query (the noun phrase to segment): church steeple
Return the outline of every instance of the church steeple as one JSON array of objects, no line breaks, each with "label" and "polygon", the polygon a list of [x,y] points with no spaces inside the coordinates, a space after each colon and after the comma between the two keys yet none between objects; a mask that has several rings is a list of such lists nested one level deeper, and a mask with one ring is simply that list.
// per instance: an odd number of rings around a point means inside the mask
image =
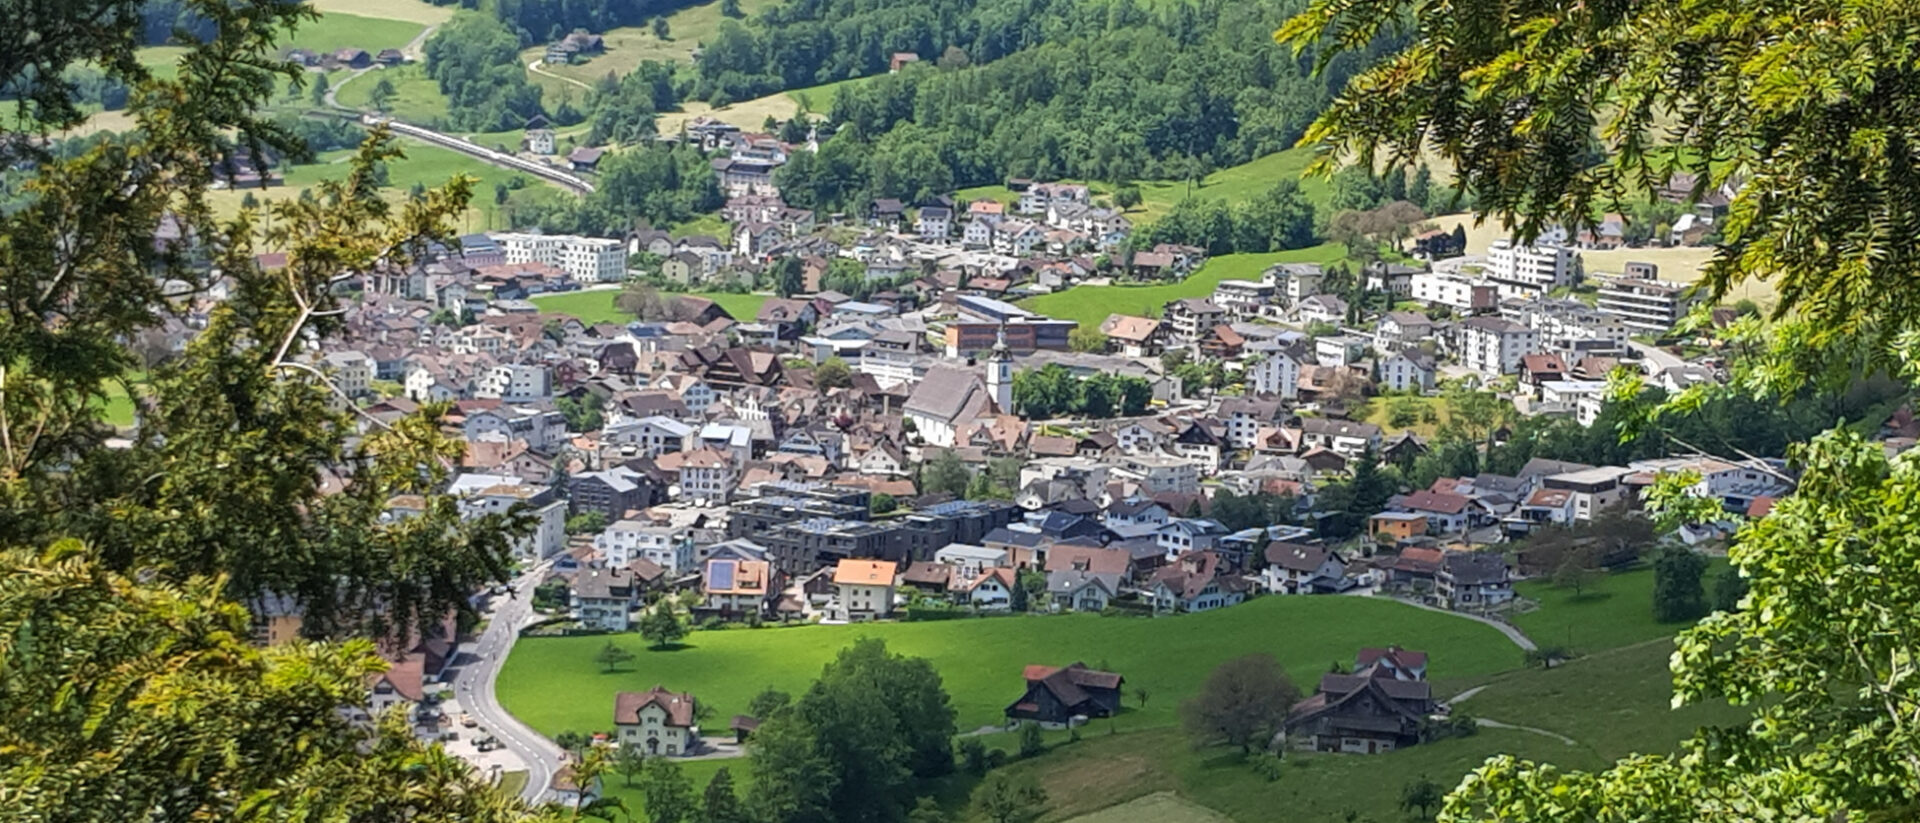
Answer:
[{"label": "church steeple", "polygon": [[1005,327],[1003,323],[998,330],[996,342],[991,352],[988,365],[987,386],[995,404],[1000,412],[1006,414],[1013,414],[1012,391],[1012,354],[1005,341]]}]

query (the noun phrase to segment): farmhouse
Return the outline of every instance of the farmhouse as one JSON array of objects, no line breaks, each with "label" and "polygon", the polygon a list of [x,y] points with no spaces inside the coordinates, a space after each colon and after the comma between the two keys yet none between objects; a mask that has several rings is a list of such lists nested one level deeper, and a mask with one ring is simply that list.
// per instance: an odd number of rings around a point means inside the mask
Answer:
[{"label": "farmhouse", "polygon": [[620,692],[615,697],[614,720],[617,743],[636,748],[648,755],[688,755],[698,749],[697,705],[692,695],[667,691],[663,686],[657,685],[647,692]]},{"label": "farmhouse", "polygon": [[1064,667],[1028,665],[1023,673],[1027,691],[1004,711],[1010,721],[1032,720],[1045,724],[1069,725],[1076,717],[1107,717],[1120,712],[1124,678],[1117,673],[1092,670],[1080,661]]}]

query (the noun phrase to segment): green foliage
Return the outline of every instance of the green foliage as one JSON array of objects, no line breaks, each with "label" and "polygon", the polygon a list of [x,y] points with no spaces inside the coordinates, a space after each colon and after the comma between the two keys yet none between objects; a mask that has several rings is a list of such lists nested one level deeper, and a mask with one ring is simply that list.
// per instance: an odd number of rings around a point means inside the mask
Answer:
[{"label": "green foliage", "polygon": [[688,633],[687,623],[675,612],[670,602],[663,602],[646,611],[638,625],[639,633],[656,649],[664,649],[672,646]]},{"label": "green foliage", "polygon": [[1105,353],[1108,343],[1108,338],[1096,328],[1084,327],[1076,327],[1069,334],[1069,344],[1072,351],[1091,353]]},{"label": "green foliage", "polygon": [[1350,477],[1327,484],[1316,497],[1315,508],[1320,514],[1318,529],[1323,536],[1337,538],[1350,536],[1359,532],[1369,518],[1383,510],[1397,488],[1396,471],[1391,467],[1382,467],[1370,448],[1352,460],[1353,472]]},{"label": "green foliage", "polygon": [[1211,254],[1238,252],[1263,252],[1304,248],[1316,243],[1314,205],[1303,196],[1296,180],[1282,179],[1263,195],[1233,207],[1220,200],[1189,197],[1180,201],[1163,219],[1154,224],[1147,236],[1149,242],[1193,245],[1208,249]]},{"label": "green foliage", "polygon": [[851,386],[852,380],[852,374],[845,361],[836,356],[828,358],[814,369],[814,386],[821,391],[834,388],[845,388]]},{"label": "green foliage", "polygon": [[[1920,70],[1908,57],[1920,46],[1920,9],[1903,0],[1869,0],[1861,4],[1699,0],[1682,13],[1652,5],[1573,13],[1550,1],[1468,9],[1387,0],[1321,1],[1277,31],[1276,38],[1327,59],[1362,48],[1391,26],[1409,25],[1421,34],[1417,45],[1357,76],[1304,137],[1331,162],[1406,164],[1433,148],[1457,171],[1479,210],[1532,235],[1548,225],[1586,226],[1684,172],[1688,199],[1704,198],[1725,186],[1736,189],[1703,281],[1712,303],[1740,282],[1765,279],[1778,292],[1773,333],[1753,339],[1767,366],[1740,376],[1745,388],[1791,394],[1814,376],[1838,386],[1861,353],[1890,368],[1909,369],[1920,315],[1909,308],[1915,296],[1916,234],[1901,228],[1920,220],[1920,190],[1900,147],[1920,142],[1920,124],[1901,113],[1913,108]],[[1871,86],[1876,97],[1872,106],[1835,105]]]},{"label": "green foliage", "polygon": [[531,117],[544,113],[541,88],[531,83],[519,57],[519,42],[512,32],[498,21],[480,14],[459,14],[429,37],[424,47],[426,75],[435,81],[448,101],[448,127],[460,131],[502,131],[522,128]]},{"label": "green foliage", "polygon": [[1704,616],[1709,610],[1704,591],[1704,576],[1707,564],[1705,558],[1684,547],[1670,545],[1655,554],[1653,560],[1655,579],[1653,606],[1656,621],[1667,623],[1692,621]]},{"label": "green foliage", "polygon": [[636,145],[650,140],[656,133],[657,113],[672,110],[679,104],[671,66],[657,61],[646,61],[632,72],[615,81],[610,75],[595,86],[588,98],[590,128],[586,142],[591,145],[617,144]]},{"label": "green foliage", "polygon": [[922,468],[920,486],[921,491],[926,494],[945,493],[959,497],[966,493],[971,478],[971,474],[955,452],[949,449],[940,451],[933,459],[923,464]]},{"label": "green foliage", "polygon": [[893,496],[885,493],[877,493],[871,496],[869,505],[870,513],[876,515],[889,513],[897,509],[897,502]]},{"label": "green foliage", "polygon": [[648,143],[604,156],[598,167],[595,192],[583,201],[567,199],[550,201],[532,206],[517,216],[551,230],[597,234],[621,234],[630,228],[636,215],[656,225],[672,225],[718,209],[723,202],[716,177],[707,159],[691,146],[664,146]]},{"label": "green foliage", "polygon": [[979,816],[993,823],[1030,823],[1044,813],[1047,800],[1046,792],[1031,777],[1017,778],[999,770],[989,774],[973,792],[973,808]]},{"label": "green foliage", "polygon": [[1015,408],[1024,416],[1030,418],[1049,418],[1070,414],[1105,420],[1117,416],[1136,416],[1142,413],[1151,399],[1151,386],[1143,378],[1100,372],[1083,380],[1075,378],[1072,372],[1060,364],[1050,364],[1038,369],[1024,369],[1015,373],[1012,390]]},{"label": "green foliage", "polygon": [[731,771],[723,766],[712,777],[705,788],[699,813],[696,819],[699,823],[746,823],[749,819],[734,787]]},{"label": "green foliage", "polygon": [[1295,522],[1296,499],[1289,495],[1279,495],[1263,492],[1256,492],[1250,495],[1238,495],[1230,489],[1222,488],[1214,496],[1210,516],[1232,532],[1250,528],[1263,528],[1274,525]]},{"label": "green foliage", "polygon": [[769,717],[792,702],[791,694],[769,687],[754,697],[747,707],[747,713],[751,716],[763,720]]},{"label": "green foliage", "polygon": [[1022,724],[1018,734],[1018,750],[1020,758],[1029,758],[1044,753],[1046,749],[1040,725],[1034,722],[1028,722]]},{"label": "green foliage", "polygon": [[985,744],[976,737],[967,737],[958,744],[959,761],[963,772],[977,777],[985,774],[987,769],[987,750]]},{"label": "green foliage", "polygon": [[647,815],[650,823],[687,823],[701,811],[691,784],[675,759],[668,757],[651,757],[645,759],[639,781]]},{"label": "green foliage", "polygon": [[635,656],[632,652],[618,645],[609,639],[595,656],[595,661],[601,668],[603,672],[610,673],[616,670],[621,666],[633,660]]},{"label": "green foliage", "polygon": [[939,677],[925,660],[889,654],[882,640],[865,639],[842,651],[810,689],[787,709],[776,713],[760,726],[751,752],[754,779],[748,802],[754,813],[764,819],[805,820],[884,820],[896,815],[913,793],[916,779],[943,775],[952,769],[953,714]]},{"label": "green foliage", "polygon": [[1198,745],[1222,744],[1238,746],[1244,754],[1265,743],[1280,728],[1293,704],[1299,699],[1299,692],[1273,655],[1256,653],[1225,661],[1210,673],[1199,693],[1181,705],[1182,724]]},{"label": "green foliage", "polygon": [[604,414],[606,398],[596,393],[588,392],[578,399],[568,396],[562,396],[555,399],[555,407],[565,418],[569,430],[575,432],[592,432],[600,430],[604,425]]}]

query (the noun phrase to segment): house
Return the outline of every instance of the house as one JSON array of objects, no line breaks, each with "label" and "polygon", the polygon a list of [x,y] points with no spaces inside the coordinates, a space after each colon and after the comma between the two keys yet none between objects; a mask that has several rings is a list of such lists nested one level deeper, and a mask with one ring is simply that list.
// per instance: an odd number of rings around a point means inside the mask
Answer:
[{"label": "house", "polygon": [[1266,565],[1261,574],[1262,585],[1268,592],[1278,594],[1300,594],[1333,592],[1346,575],[1345,561],[1335,552],[1323,546],[1277,541],[1266,546],[1263,555]]},{"label": "house", "polygon": [[1022,671],[1027,691],[1004,711],[1010,721],[1030,720],[1049,725],[1071,725],[1076,718],[1110,717],[1121,711],[1124,680],[1118,673],[1093,670],[1080,661],[1064,667],[1029,665]]},{"label": "house", "polygon": [[[1096,612],[1104,610],[1118,594],[1122,575],[1115,573],[1106,573],[1073,568],[1068,568],[1047,572],[1047,592],[1055,608],[1081,612]],[[1049,566],[1053,561],[1053,556],[1064,547],[1056,546],[1050,551]],[[1131,554],[1124,552],[1117,552],[1131,561]]]},{"label": "house", "polygon": [[1207,300],[1196,297],[1167,302],[1163,308],[1163,322],[1168,325],[1169,340],[1184,345],[1197,345],[1210,330],[1226,321],[1226,310]]},{"label": "house", "polygon": [[575,148],[567,157],[569,168],[576,172],[595,172],[600,161],[606,152],[605,147],[593,147],[581,146]]},{"label": "house", "polygon": [[620,692],[615,695],[614,720],[616,744],[634,748],[649,756],[661,755],[674,756],[694,753],[698,749],[697,704],[692,695],[667,691],[663,686],[657,685],[647,692]]},{"label": "house", "polygon": [[335,63],[344,68],[359,69],[369,68],[372,63],[372,57],[366,50],[348,47],[340,49],[334,52],[332,56]]},{"label": "house", "polygon": [[1302,324],[1315,324],[1338,325],[1344,322],[1347,318],[1349,307],[1345,300],[1335,295],[1321,294],[1311,296],[1299,302],[1296,307],[1296,315]]},{"label": "house", "polygon": [[1437,365],[1432,356],[1417,349],[1407,348],[1395,353],[1380,363],[1381,386],[1388,390],[1405,392],[1409,391],[1425,393],[1434,390]]},{"label": "house", "polygon": [[1422,489],[1400,497],[1396,503],[1391,504],[1392,508],[1423,516],[1426,520],[1430,533],[1439,534],[1455,534],[1463,532],[1470,526],[1470,506],[1472,502],[1467,496]]},{"label": "house", "polygon": [[1303,447],[1312,448],[1317,447],[1327,449],[1337,454],[1350,457],[1362,454],[1370,449],[1377,451],[1382,443],[1382,431],[1377,425],[1330,418],[1304,417],[1300,420]]},{"label": "house", "polygon": [[384,67],[397,67],[407,62],[406,56],[400,49],[392,48],[384,48],[373,59]]},{"label": "house", "polygon": [[1012,608],[1013,591],[1018,584],[1015,570],[1007,567],[983,568],[978,575],[968,576],[955,575],[950,583],[949,591],[956,601],[982,611],[1006,611]]},{"label": "house", "polygon": [[952,220],[952,211],[945,207],[927,206],[919,209],[916,221],[916,231],[924,239],[944,240],[950,235]]},{"label": "house", "polygon": [[1237,604],[1245,599],[1248,587],[1247,580],[1227,571],[1221,555],[1212,551],[1198,551],[1181,555],[1177,562],[1157,570],[1147,581],[1143,593],[1155,613],[1200,612]]},{"label": "house", "polygon": [[573,763],[569,762],[552,772],[545,799],[566,808],[582,808],[600,797],[603,787],[603,781],[597,777],[586,787],[579,786]]},{"label": "house", "polygon": [[841,608],[849,620],[883,619],[891,616],[894,604],[894,595],[899,582],[897,565],[891,561],[868,559],[841,559],[836,567],[833,581]]},{"label": "house", "polygon": [[1482,610],[1509,602],[1514,598],[1510,571],[1503,556],[1496,552],[1453,551],[1445,554],[1435,578],[1435,592],[1444,607],[1459,610]]},{"label": "house", "polygon": [[1381,512],[1369,518],[1368,535],[1379,543],[1396,544],[1414,537],[1429,534],[1429,524],[1425,515],[1412,512]]},{"label": "house", "polygon": [[1287,400],[1298,400],[1299,376],[1306,357],[1296,350],[1284,349],[1276,350],[1246,368],[1247,385],[1257,394],[1277,397]]},{"label": "house", "polygon": [[1424,681],[1429,657],[1426,652],[1409,651],[1396,646],[1389,646],[1384,648],[1369,647],[1360,649],[1353,670],[1355,674],[1407,681]]},{"label": "house", "polygon": [[576,576],[571,587],[569,616],[584,627],[612,632],[625,632],[631,627],[630,614],[638,602],[640,587],[633,574],[620,567],[584,571]]},{"label": "house", "polygon": [[724,504],[735,487],[738,474],[735,463],[728,455],[709,448],[702,448],[685,454],[680,467],[681,498],[698,503]]},{"label": "house", "polygon": [[762,558],[729,556],[709,556],[702,570],[701,590],[703,595],[701,610],[715,613],[723,617],[755,615],[763,612],[768,602],[779,594],[779,574],[770,562]]},{"label": "house", "polygon": [[[1383,666],[1378,656],[1372,663],[1356,665],[1354,674],[1324,673],[1314,695],[1293,706],[1285,723],[1286,738],[1297,748],[1321,752],[1378,753],[1418,744],[1423,723],[1437,708],[1426,680],[1401,677],[1410,670]],[[1419,671],[1424,675],[1425,654],[1400,652],[1420,659]]]},{"label": "house", "polygon": [[896,52],[891,55],[889,63],[889,74],[898,73],[901,69],[910,64],[918,62],[920,58],[918,54],[910,52]]},{"label": "house", "polygon": [[1160,322],[1151,318],[1112,314],[1100,325],[1100,331],[1109,338],[1109,347],[1128,357],[1146,357],[1157,356],[1164,341],[1164,330]]}]

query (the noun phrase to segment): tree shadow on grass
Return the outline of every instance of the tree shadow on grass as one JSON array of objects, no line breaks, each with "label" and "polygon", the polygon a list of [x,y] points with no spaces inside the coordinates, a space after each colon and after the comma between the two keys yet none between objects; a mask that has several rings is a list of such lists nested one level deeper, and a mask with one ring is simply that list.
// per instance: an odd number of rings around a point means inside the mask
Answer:
[{"label": "tree shadow on grass", "polygon": [[681,642],[676,642],[669,644],[659,645],[648,644],[644,649],[649,652],[676,652],[696,648],[698,647],[694,644]]},{"label": "tree shadow on grass", "polygon": [[1571,595],[1565,601],[1569,603],[1580,604],[1592,604],[1606,601],[1614,597],[1614,593],[1607,591],[1586,591]]}]

